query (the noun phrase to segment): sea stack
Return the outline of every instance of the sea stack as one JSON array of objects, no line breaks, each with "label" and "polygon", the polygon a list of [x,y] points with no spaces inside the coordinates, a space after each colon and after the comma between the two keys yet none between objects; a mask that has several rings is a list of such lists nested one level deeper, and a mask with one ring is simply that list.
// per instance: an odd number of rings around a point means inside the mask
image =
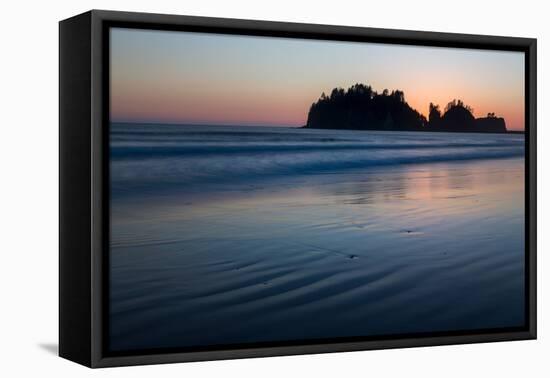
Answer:
[{"label": "sea stack", "polygon": [[404,131],[462,132],[503,133],[507,132],[505,120],[490,112],[486,117],[474,118],[473,109],[459,100],[450,101],[442,114],[438,105],[430,103],[428,119],[405,101],[405,95],[403,91],[397,90],[390,91],[386,89],[381,93],[374,91],[371,86],[363,84],[356,84],[345,90],[341,88],[334,88],[328,96],[323,93],[317,101],[312,104],[309,110],[307,122],[304,128],[327,129]]}]

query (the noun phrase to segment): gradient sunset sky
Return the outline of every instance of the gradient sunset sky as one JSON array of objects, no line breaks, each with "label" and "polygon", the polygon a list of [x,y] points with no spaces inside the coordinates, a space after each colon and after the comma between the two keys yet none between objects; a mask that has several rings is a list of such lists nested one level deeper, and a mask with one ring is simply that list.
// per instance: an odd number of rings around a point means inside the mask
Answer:
[{"label": "gradient sunset sky", "polygon": [[356,83],[369,84],[379,93],[386,88],[403,90],[410,106],[427,116],[430,101],[443,107],[452,99],[461,99],[473,108],[475,117],[485,116],[489,111],[505,118],[508,130],[524,130],[524,54],[520,52],[508,52],[348,42],[243,36],[182,32],[112,28],[111,33],[111,121],[136,122],[289,126],[301,126],[305,124],[310,106],[324,92],[328,94],[335,87],[347,88]]}]

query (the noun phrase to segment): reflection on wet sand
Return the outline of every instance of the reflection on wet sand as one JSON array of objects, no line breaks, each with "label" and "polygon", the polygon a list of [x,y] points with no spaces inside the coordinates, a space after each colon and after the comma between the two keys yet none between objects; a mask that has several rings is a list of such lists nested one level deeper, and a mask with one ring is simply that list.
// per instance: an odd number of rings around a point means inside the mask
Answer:
[{"label": "reflection on wet sand", "polygon": [[111,254],[111,342],[113,349],[131,349],[377,335],[519,326],[523,324],[523,221],[523,161],[518,158],[447,163],[437,163],[350,170],[345,172],[278,178],[247,186],[249,190],[228,187],[207,193],[191,190],[177,194],[149,195],[146,199],[133,197],[113,203]]}]

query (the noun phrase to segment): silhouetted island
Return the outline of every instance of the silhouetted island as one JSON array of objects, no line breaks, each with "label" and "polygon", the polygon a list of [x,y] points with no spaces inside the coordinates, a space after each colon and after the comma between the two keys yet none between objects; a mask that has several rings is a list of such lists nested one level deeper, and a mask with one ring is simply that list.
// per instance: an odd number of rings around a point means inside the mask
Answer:
[{"label": "silhouetted island", "polygon": [[407,104],[403,91],[397,90],[389,92],[386,88],[381,94],[374,91],[371,86],[360,84],[355,84],[347,90],[340,88],[334,88],[329,96],[322,94],[318,101],[312,104],[308,114],[308,119],[305,128],[326,129],[371,130],[418,131],[476,132],[501,133],[507,132],[504,118],[496,117],[494,113],[489,113],[487,117],[475,118],[472,109],[460,100],[454,100],[448,103],[443,114],[438,106],[430,103],[429,112],[429,119]]}]

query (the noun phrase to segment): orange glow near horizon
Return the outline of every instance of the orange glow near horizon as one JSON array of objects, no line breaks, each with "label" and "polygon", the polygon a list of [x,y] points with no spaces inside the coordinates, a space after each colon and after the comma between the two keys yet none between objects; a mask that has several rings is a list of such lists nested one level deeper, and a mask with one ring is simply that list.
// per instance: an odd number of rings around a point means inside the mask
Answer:
[{"label": "orange glow near horizon", "polygon": [[306,123],[310,105],[318,99],[323,91],[327,94],[335,87],[347,88],[356,83],[371,85],[377,91],[398,89],[404,91],[406,100],[410,106],[427,116],[429,103],[438,104],[442,110],[449,101],[460,99],[473,108],[475,117],[482,117],[492,112],[505,119],[508,130],[524,130],[524,53],[493,51],[309,40],[123,29],[115,28],[111,32],[111,119],[117,121],[215,124],[302,126]]}]

